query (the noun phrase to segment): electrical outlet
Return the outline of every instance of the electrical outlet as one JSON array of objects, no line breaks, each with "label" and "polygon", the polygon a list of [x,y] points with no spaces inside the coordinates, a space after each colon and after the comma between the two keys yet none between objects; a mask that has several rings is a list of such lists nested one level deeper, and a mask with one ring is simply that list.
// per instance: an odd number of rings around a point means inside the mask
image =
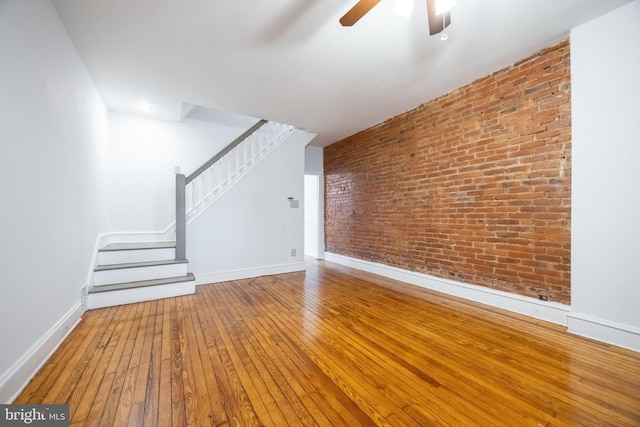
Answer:
[{"label": "electrical outlet", "polygon": [[295,257],[297,252],[295,248],[294,248],[292,249],[291,250],[291,256],[294,257]]}]

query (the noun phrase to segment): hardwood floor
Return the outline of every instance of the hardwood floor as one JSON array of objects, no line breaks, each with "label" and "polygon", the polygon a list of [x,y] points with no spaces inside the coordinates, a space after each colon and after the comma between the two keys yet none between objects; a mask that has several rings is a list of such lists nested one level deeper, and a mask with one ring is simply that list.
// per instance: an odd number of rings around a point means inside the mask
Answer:
[{"label": "hardwood floor", "polygon": [[306,272],[200,286],[194,295],[90,311],[17,399],[16,403],[69,403],[72,425],[111,425],[180,426],[184,425],[249,426],[455,425],[508,426],[640,426],[640,354],[570,335],[562,327],[501,311],[325,262],[311,262]]}]

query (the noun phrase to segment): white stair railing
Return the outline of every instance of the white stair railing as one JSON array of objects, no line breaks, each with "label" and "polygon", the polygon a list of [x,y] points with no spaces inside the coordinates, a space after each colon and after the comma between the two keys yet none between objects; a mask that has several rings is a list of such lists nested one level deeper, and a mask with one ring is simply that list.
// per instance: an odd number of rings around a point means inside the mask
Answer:
[{"label": "white stair railing", "polygon": [[273,122],[268,122],[261,127],[208,167],[199,174],[191,179],[187,178],[186,189],[186,208],[187,222],[194,218],[224,192],[232,183],[238,179],[268,153],[282,142],[292,128],[291,126]]},{"label": "white stair railing", "polygon": [[[235,182],[248,172],[264,157],[280,145],[288,136],[293,129],[291,125],[262,120],[240,136],[197,170],[186,178],[180,174],[176,174],[176,258],[181,259],[186,256],[185,231],[186,223],[192,221],[228,189]],[[178,225],[184,220],[184,228]]]}]

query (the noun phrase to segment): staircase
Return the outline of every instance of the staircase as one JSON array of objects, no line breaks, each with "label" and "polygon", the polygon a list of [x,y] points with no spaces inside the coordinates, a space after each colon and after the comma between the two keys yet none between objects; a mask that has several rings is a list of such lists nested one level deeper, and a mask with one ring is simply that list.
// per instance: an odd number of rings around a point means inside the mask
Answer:
[{"label": "staircase", "polygon": [[97,256],[97,263],[93,273],[93,285],[87,293],[87,308],[91,309],[191,294],[195,292],[195,276],[188,272],[188,261],[186,257],[186,226],[205,210],[271,152],[287,139],[293,128],[287,125],[262,120],[248,130],[186,178],[180,174],[176,174],[176,206],[175,241],[111,243],[99,248]]},{"label": "staircase", "polygon": [[242,144],[236,144],[232,143],[193,173],[185,178],[185,202],[187,223],[192,221],[232,186],[236,182],[244,176],[264,158],[290,136],[293,126],[263,120],[259,122],[242,135]]},{"label": "staircase", "polygon": [[98,251],[98,264],[95,268],[93,278],[94,284],[88,294],[88,308],[91,309],[182,295],[190,294],[195,292],[195,278],[192,274],[187,272],[188,260],[175,260],[175,242],[150,242],[146,243],[115,243],[106,245]]}]

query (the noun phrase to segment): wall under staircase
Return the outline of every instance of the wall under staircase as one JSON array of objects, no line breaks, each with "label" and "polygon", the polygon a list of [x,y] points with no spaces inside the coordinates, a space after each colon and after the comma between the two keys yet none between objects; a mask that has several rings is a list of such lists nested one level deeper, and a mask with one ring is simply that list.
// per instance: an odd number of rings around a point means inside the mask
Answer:
[{"label": "wall under staircase", "polygon": [[190,268],[196,277],[196,284],[202,284],[304,270],[304,213],[303,208],[305,147],[316,135],[300,130],[294,130],[290,136],[267,157],[252,169],[251,173],[235,184],[232,190],[225,193],[208,209],[192,220],[187,227],[187,253]]}]

